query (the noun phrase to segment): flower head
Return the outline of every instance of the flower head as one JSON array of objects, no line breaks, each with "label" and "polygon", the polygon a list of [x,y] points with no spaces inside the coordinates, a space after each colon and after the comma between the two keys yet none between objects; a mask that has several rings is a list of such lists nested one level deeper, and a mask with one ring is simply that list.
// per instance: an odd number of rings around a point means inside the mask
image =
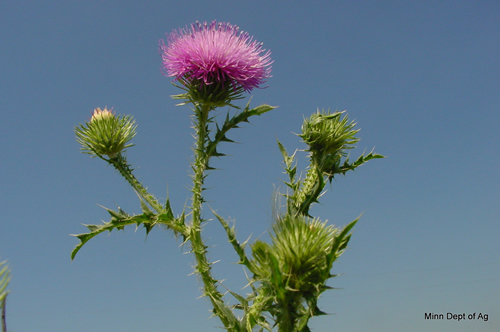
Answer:
[{"label": "flower head", "polygon": [[206,92],[215,95],[220,94],[222,90],[231,89],[238,94],[244,91],[248,92],[264,83],[266,78],[270,78],[271,66],[270,51],[263,53],[262,44],[256,41],[246,32],[240,32],[238,27],[227,23],[213,21],[209,24],[206,22],[202,24],[198,22],[191,25],[191,29],[183,29],[167,34],[168,47],[162,39],[159,47],[163,62],[162,70],[166,76],[174,77],[191,91],[194,86],[199,90],[207,89]]},{"label": "flower head", "polygon": [[349,122],[347,115],[342,116],[343,112],[336,112],[332,113],[318,110],[316,114],[312,114],[310,118],[304,120],[302,127],[302,134],[298,134],[308,146],[312,158],[322,171],[326,172],[339,163],[341,158],[347,155],[346,150],[352,149],[359,139],[355,136],[360,129],[354,129],[356,122]]},{"label": "flower head", "polygon": [[83,152],[96,156],[101,156],[106,155],[110,158],[114,158],[122,151],[126,148],[133,146],[133,144],[127,144],[136,134],[136,127],[135,122],[131,116],[116,116],[111,110],[96,108],[93,112],[90,121],[84,125],[80,125],[74,129],[77,137],[77,141],[82,145]]}]

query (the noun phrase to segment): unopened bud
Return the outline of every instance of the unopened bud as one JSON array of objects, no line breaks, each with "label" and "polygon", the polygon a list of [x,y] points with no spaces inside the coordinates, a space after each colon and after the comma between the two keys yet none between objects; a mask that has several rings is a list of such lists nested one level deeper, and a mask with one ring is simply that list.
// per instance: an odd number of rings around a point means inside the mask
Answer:
[{"label": "unopened bud", "polygon": [[82,145],[82,152],[96,156],[101,156],[106,155],[111,159],[115,157],[126,148],[133,146],[133,144],[127,144],[136,134],[136,127],[135,122],[131,116],[116,116],[111,110],[96,108],[93,112],[91,119],[84,125],[80,125],[74,129],[77,137],[77,141]]},{"label": "unopened bud", "polygon": [[308,146],[313,159],[322,171],[326,172],[333,166],[340,161],[340,158],[347,155],[346,150],[352,149],[359,140],[355,135],[360,130],[354,129],[355,123],[349,122],[347,116],[342,117],[343,112],[330,113],[330,112],[318,111],[309,118],[304,120],[302,127],[302,134],[299,135]]},{"label": "unopened bud", "polygon": [[96,108],[93,113],[90,121],[93,122],[93,121],[97,121],[103,119],[107,119],[115,116],[114,115],[112,112],[112,109],[108,110],[105,107],[103,111],[99,108]]}]

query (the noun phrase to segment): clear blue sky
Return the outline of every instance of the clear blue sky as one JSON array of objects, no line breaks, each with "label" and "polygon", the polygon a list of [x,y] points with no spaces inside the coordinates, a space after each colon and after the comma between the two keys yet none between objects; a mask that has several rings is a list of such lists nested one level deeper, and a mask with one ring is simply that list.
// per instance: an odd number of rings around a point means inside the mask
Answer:
[{"label": "clear blue sky", "polygon": [[[209,204],[223,216],[235,220],[239,239],[264,237],[270,226],[272,188],[284,180],[277,138],[290,150],[303,147],[296,135],[304,117],[320,108],[344,110],[359,123],[361,141],[353,156],[372,149],[389,157],[371,162],[335,182],[312,213],[337,225],[344,225],[364,213],[353,234],[350,246],[332,271],[341,274],[329,284],[342,289],[324,292],[320,308],[332,314],[311,320],[312,331],[500,331],[500,241],[500,157],[498,151],[500,139],[500,3],[496,1],[60,1],[11,1],[0,1],[0,205],[0,260],[7,259],[13,272],[7,306],[7,324],[11,332],[218,331],[219,320],[209,318],[209,302],[201,298],[196,276],[189,276],[193,260],[171,234],[159,228],[152,231],[146,241],[143,229],[103,234],[90,241],[71,263],[70,252],[79,241],[68,235],[86,231],[82,224],[96,224],[109,217],[97,204],[112,208],[118,205],[132,214],[141,212],[136,196],[114,169],[79,152],[72,128],[88,119],[93,108],[108,106],[123,114],[132,114],[138,122],[138,135],[127,155],[144,184],[160,198],[169,195],[177,215],[187,201],[192,140],[188,107],[177,107],[169,96],[178,92],[160,72],[158,41],[165,33],[198,21],[227,21],[248,32],[272,51],[273,72],[267,88],[253,91],[252,106],[264,103],[280,106],[230,135],[241,144],[225,144],[221,151],[230,155],[214,162],[220,170],[212,172],[207,180]],[[239,291],[247,282],[219,224],[210,221],[204,231],[214,260],[221,260],[215,267],[215,277],[226,279],[227,287]],[[490,321],[425,321],[423,313],[487,313]],[[308,166],[302,153],[298,168]]]}]

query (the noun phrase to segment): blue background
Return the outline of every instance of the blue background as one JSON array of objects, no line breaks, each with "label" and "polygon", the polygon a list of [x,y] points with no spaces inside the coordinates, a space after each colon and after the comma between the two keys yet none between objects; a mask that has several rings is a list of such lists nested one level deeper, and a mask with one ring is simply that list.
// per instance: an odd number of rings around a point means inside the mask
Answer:
[{"label": "blue background", "polygon": [[[214,161],[217,168],[207,179],[209,205],[224,217],[235,221],[239,240],[265,238],[271,223],[272,194],[275,186],[284,190],[281,157],[276,142],[277,137],[290,152],[304,148],[297,136],[304,117],[319,109],[345,110],[359,123],[361,141],[352,154],[353,158],[374,147],[388,158],[373,161],[335,181],[311,213],[341,227],[363,213],[347,250],[332,270],[341,275],[328,283],[341,289],[325,292],[319,304],[324,311],[334,314],[311,320],[312,331],[500,331],[499,273],[500,197],[499,157],[500,121],[500,2],[490,1],[0,1],[0,260],[7,259],[13,273],[7,304],[7,325],[10,332],[165,331],[219,331],[220,321],[210,318],[208,300],[202,299],[197,276],[191,275],[193,259],[169,232],[157,227],[146,238],[143,229],[103,234],[91,240],[71,263],[70,252],[79,240],[68,235],[86,232],[82,224],[97,224],[109,217],[96,203],[113,209],[117,204],[130,213],[141,213],[136,195],[111,167],[80,153],[74,135],[74,126],[87,120],[95,107],[113,107],[118,113],[134,115],[139,125],[135,145],[127,154],[142,182],[162,200],[169,195],[176,215],[188,204],[192,139],[188,106],[180,107],[169,96],[180,92],[160,72],[158,41],[165,33],[198,21],[227,21],[248,32],[272,51],[273,70],[266,89],[253,90],[252,106],[264,103],[280,106],[228,135],[241,144],[224,144],[220,151],[230,155]],[[203,229],[212,260],[222,260],[214,266],[214,275],[236,292],[246,285],[245,275],[219,224],[212,220]],[[489,321],[424,320],[424,313],[488,313]],[[300,170],[308,166],[304,152],[298,152]]]}]

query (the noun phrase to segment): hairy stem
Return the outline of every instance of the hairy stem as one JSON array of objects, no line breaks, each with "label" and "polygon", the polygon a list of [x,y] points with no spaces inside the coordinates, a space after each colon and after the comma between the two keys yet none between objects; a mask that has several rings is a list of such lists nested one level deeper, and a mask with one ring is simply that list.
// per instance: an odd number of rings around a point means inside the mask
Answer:
[{"label": "hairy stem", "polygon": [[311,160],[311,164],[306,176],[297,192],[294,193],[292,198],[295,209],[294,214],[297,215],[303,215],[308,216],[311,204],[315,203],[320,196],[325,184],[323,180],[322,176],[319,171],[315,164]]},{"label": "hairy stem", "polygon": [[139,195],[143,199],[158,213],[163,213],[164,211],[162,205],[158,202],[154,196],[147,192],[146,188],[140,183],[132,173],[132,169],[130,167],[127,163],[125,158],[122,154],[118,154],[117,158],[108,159],[104,159],[109,163],[114,166]]},{"label": "hairy stem", "polygon": [[217,289],[216,283],[219,282],[211,276],[211,263],[208,262],[206,255],[207,252],[201,236],[201,224],[203,220],[201,215],[201,211],[203,202],[203,186],[210,157],[207,152],[207,146],[209,141],[208,134],[208,115],[211,107],[202,105],[196,105],[195,110],[196,114],[193,118],[194,126],[196,133],[195,160],[192,166],[194,172],[193,177],[193,186],[191,190],[193,194],[192,199],[192,226],[190,230],[190,238],[192,249],[196,259],[196,272],[200,275],[204,285],[204,295],[209,297],[214,308],[214,314],[219,316],[225,327],[229,329],[236,317],[228,317],[232,312],[227,308],[221,308],[223,305],[223,296]]}]

